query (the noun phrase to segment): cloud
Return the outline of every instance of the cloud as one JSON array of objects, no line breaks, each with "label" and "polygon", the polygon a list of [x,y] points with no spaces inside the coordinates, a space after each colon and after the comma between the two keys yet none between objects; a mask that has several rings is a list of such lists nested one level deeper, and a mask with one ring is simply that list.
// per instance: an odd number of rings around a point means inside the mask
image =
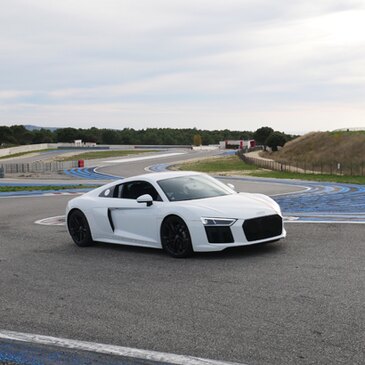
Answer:
[{"label": "cloud", "polygon": [[27,91],[9,90],[0,90],[0,101],[3,100],[9,100],[13,99],[17,100],[23,97],[29,96],[33,94],[33,92],[31,91]]},{"label": "cloud", "polygon": [[[183,2],[115,0],[97,1],[15,0],[2,7],[0,15],[0,45],[3,55],[0,61],[0,101],[3,115],[9,120],[29,118],[44,120],[46,113],[56,118],[58,123],[66,123],[70,120],[88,121],[93,109],[103,125],[114,126],[124,109],[120,105],[128,105],[128,119],[143,126],[179,123],[208,125],[218,129],[225,115],[232,127],[237,129],[243,119],[249,119],[255,129],[261,126],[263,117],[279,121],[280,112],[284,121],[279,124],[291,128],[292,119],[303,120],[318,115],[317,127],[323,121],[323,129],[328,128],[330,117],[323,111],[331,112],[330,116],[346,124],[344,114],[338,112],[338,105],[344,110],[352,110],[351,115],[361,123],[365,81],[365,26],[363,22],[365,11],[362,1],[323,0],[298,2],[260,0],[256,1],[226,0],[187,0]],[[304,114],[295,119],[288,108]]]}]

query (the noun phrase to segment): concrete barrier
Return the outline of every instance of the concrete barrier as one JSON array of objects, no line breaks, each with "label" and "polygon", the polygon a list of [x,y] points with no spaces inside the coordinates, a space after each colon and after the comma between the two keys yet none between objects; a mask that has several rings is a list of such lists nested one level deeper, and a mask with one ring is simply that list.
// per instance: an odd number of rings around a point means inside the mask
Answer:
[{"label": "concrete barrier", "polygon": [[51,148],[57,148],[57,144],[49,144],[45,143],[43,144],[36,144],[20,146],[2,149],[0,149],[0,157],[10,156],[18,153],[33,152],[31,151],[43,150]]}]

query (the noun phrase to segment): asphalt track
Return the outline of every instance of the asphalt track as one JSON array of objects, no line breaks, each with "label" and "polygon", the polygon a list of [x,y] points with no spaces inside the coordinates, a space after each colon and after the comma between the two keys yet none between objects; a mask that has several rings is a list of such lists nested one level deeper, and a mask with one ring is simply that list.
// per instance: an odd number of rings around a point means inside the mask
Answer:
[{"label": "asphalt track", "polygon": [[[62,215],[69,196],[14,198],[0,199],[0,260],[1,278],[0,329],[46,335],[163,352],[251,364],[364,364],[365,346],[365,269],[364,226],[360,224],[287,224],[288,238],[278,243],[198,255],[188,260],[175,260],[165,255],[162,251],[102,244],[86,249],[80,249],[72,244],[64,226],[34,225],[35,220]],[[355,203],[364,196],[361,191],[347,190],[337,187],[313,187],[310,194],[300,193],[303,207],[307,207],[309,196],[320,208],[325,195],[333,197],[332,207],[341,206],[341,199],[353,193]],[[302,185],[292,186],[270,182],[263,184],[253,180],[244,181],[231,179],[239,189],[277,194],[302,190]],[[102,167],[102,173],[112,172],[125,176],[129,166]],[[20,353],[19,343],[0,341],[0,354],[12,346]],[[130,167],[130,174],[141,173],[145,166],[139,162]],[[290,196],[280,196],[284,203],[290,205]],[[90,362],[98,364],[94,357]],[[359,203],[356,208],[363,209]]]}]

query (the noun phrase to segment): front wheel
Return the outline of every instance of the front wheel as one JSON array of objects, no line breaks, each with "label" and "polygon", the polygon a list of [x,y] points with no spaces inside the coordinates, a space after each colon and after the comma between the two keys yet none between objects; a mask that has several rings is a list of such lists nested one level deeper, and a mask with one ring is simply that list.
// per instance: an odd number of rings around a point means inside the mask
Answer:
[{"label": "front wheel", "polygon": [[84,247],[92,245],[94,243],[92,239],[90,228],[86,216],[79,210],[76,209],[71,211],[68,215],[67,222],[67,226],[70,234],[73,240],[77,246]]},{"label": "front wheel", "polygon": [[167,253],[173,257],[178,258],[184,258],[192,255],[193,251],[191,239],[190,235],[189,230],[186,224],[180,217],[176,216],[168,216],[163,222],[161,226],[161,243],[163,248]]}]

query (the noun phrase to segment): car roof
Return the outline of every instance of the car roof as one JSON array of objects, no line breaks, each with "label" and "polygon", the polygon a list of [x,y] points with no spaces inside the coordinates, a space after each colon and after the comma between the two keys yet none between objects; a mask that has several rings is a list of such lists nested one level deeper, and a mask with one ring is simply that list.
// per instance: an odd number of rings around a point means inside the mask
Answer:
[{"label": "car roof", "polygon": [[120,182],[124,181],[125,182],[129,181],[142,179],[145,180],[152,182],[156,182],[160,180],[184,176],[198,175],[202,175],[202,174],[198,172],[186,171],[170,171],[166,172],[161,172],[144,174],[130,177],[123,180]]}]

